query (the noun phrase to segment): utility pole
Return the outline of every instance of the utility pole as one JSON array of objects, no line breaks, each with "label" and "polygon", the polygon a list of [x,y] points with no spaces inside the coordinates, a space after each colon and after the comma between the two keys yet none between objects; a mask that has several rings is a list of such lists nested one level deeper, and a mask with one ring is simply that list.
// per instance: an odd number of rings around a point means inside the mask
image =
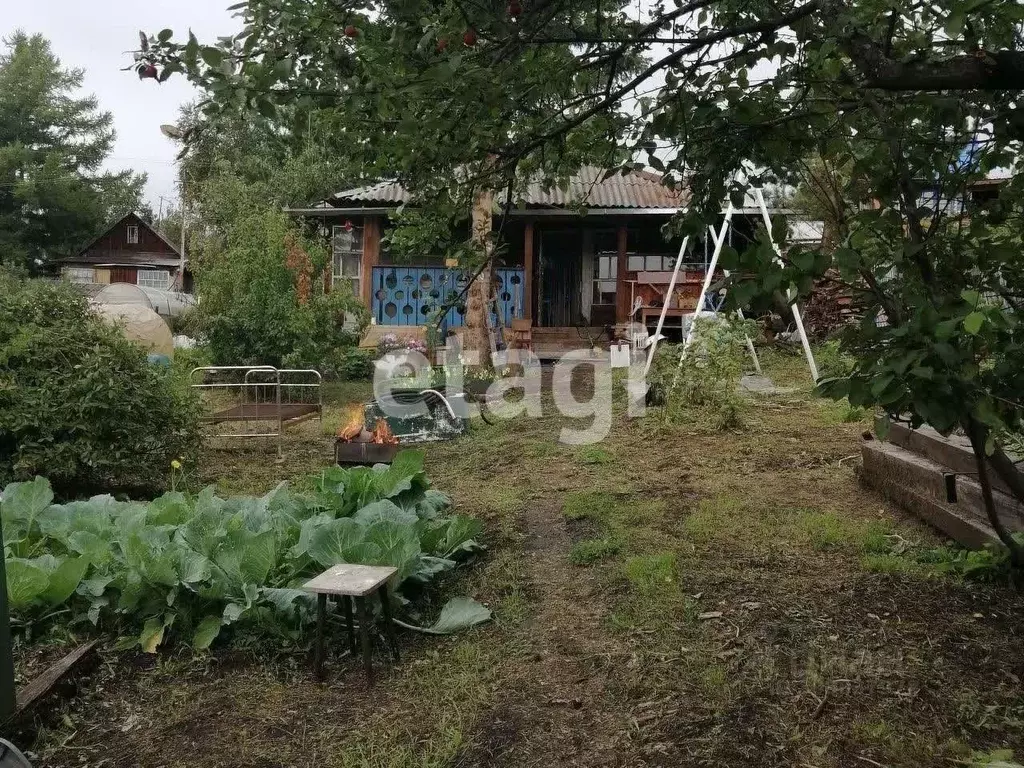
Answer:
[{"label": "utility pole", "polygon": [[179,291],[184,291],[186,260],[186,238],[187,220],[184,185],[182,185],[181,208],[181,234],[180,263],[176,282],[178,286]]},{"label": "utility pole", "polygon": [[5,568],[2,529],[0,524],[0,723],[5,722],[14,715],[16,707],[16,696],[10,620],[8,608],[7,583]]}]

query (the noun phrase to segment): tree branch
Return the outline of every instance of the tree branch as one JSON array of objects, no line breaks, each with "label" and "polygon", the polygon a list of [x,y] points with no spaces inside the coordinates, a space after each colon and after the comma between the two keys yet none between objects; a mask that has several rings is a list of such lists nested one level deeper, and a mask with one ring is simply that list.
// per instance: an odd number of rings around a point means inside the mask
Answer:
[{"label": "tree branch", "polygon": [[988,460],[985,453],[985,446],[988,435],[988,427],[969,416],[964,426],[969,436],[975,457],[978,470],[978,477],[981,488],[986,514],[996,534],[1009,551],[1011,563],[1017,569],[1024,568],[1024,550],[1021,546],[1006,529],[995,507],[991,484],[987,470]]}]

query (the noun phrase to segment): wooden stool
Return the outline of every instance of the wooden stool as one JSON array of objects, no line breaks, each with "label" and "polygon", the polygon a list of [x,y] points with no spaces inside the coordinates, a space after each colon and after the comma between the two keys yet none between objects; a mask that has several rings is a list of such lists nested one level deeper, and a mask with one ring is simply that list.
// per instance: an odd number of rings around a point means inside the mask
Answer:
[{"label": "wooden stool", "polygon": [[375,592],[379,594],[388,637],[394,661],[399,661],[399,651],[390,609],[386,582],[397,572],[397,568],[352,564],[340,564],[330,568],[306,583],[302,588],[317,594],[318,601],[315,661],[315,676],[318,681],[324,681],[325,629],[328,596],[333,596],[345,615],[351,651],[354,657],[357,651],[353,619],[353,602],[358,606],[364,666],[368,684],[373,683],[370,631],[371,618],[370,599]]}]

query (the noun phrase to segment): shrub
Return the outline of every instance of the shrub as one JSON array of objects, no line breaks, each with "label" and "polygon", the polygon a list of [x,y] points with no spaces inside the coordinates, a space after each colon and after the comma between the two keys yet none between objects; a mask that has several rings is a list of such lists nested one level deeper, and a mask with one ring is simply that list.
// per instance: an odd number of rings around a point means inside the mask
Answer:
[{"label": "shrub", "polygon": [[744,401],[738,390],[746,360],[746,338],[754,333],[754,324],[748,321],[734,321],[718,318],[714,320],[698,319],[690,346],[680,366],[682,345],[660,345],[648,381],[652,390],[664,399],[664,415],[667,420],[676,422],[697,420],[707,422],[713,429],[731,429],[741,425]]},{"label": "shrub", "polygon": [[211,244],[198,263],[197,278],[201,300],[196,313],[197,330],[206,338],[215,363],[227,365],[265,364],[279,366],[324,368],[336,350],[356,344],[368,320],[369,312],[343,283],[325,291],[325,272],[329,266],[325,247],[305,239],[283,213],[258,209],[240,212],[221,243]]},{"label": "shrub", "polygon": [[361,380],[372,379],[375,371],[373,355],[365,350],[353,347],[342,350],[338,355],[337,366],[337,373],[340,378],[348,380]]},{"label": "shrub", "polygon": [[198,408],[189,388],[168,369],[148,365],[145,352],[92,313],[85,299],[68,286],[37,281],[22,281],[0,272],[0,484],[46,473],[61,496],[78,496],[91,491],[149,491],[165,487],[172,459],[192,459],[198,444]]},{"label": "shrub", "polygon": [[826,342],[817,348],[815,356],[820,378],[825,379],[849,377],[853,371],[856,361],[851,355],[841,352],[839,341],[834,339]]}]

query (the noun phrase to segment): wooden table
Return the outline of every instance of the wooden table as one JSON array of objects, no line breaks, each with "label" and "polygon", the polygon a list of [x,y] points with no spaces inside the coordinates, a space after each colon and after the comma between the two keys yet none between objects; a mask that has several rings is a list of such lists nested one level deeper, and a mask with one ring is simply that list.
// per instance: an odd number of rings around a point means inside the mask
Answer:
[{"label": "wooden table", "polygon": [[375,592],[379,594],[388,638],[395,662],[399,661],[399,651],[390,609],[387,582],[398,570],[392,567],[351,564],[340,564],[331,567],[305,584],[303,589],[317,594],[318,600],[316,649],[315,654],[315,673],[318,681],[324,680],[325,630],[328,596],[333,596],[345,614],[351,651],[354,657],[357,651],[353,617],[353,602],[358,605],[363,661],[368,683],[372,685],[372,653],[370,636],[371,616],[369,602]]}]

